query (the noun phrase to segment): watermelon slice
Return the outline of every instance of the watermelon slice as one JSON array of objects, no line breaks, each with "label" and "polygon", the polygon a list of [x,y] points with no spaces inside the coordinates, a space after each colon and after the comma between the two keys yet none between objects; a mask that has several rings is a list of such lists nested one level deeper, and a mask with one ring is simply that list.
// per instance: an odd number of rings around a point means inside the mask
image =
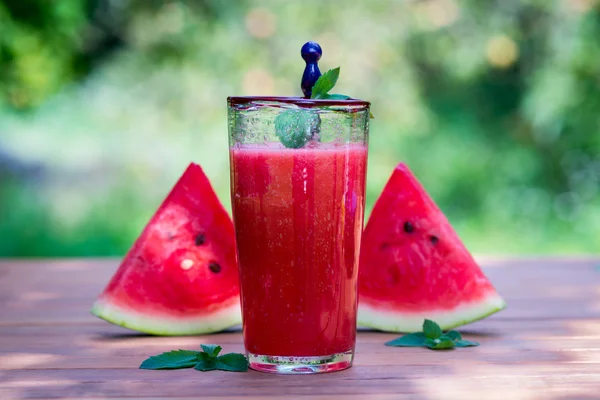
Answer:
[{"label": "watermelon slice", "polygon": [[200,166],[191,163],[149,222],[124,259],[110,282],[93,306],[92,313],[109,322],[138,331],[158,335],[184,335],[214,332],[228,328],[241,322],[238,275],[235,252],[234,231],[232,221],[220,202]]},{"label": "watermelon slice", "polygon": [[406,165],[399,163],[374,207],[362,237],[358,285],[359,289],[358,325],[393,332],[420,332],[424,319],[434,320],[444,329],[449,329],[481,319],[504,308],[505,303],[476,263],[444,215]]}]

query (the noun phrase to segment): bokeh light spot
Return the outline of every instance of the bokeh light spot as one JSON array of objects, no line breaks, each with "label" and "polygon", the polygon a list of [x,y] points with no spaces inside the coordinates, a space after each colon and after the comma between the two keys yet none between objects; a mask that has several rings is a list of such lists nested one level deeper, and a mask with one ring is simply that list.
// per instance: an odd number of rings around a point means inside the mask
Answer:
[{"label": "bokeh light spot", "polygon": [[246,16],[246,27],[251,36],[256,38],[263,39],[273,36],[276,30],[276,16],[272,12],[267,9],[261,8],[256,8],[251,10],[250,10]]},{"label": "bokeh light spot", "polygon": [[568,9],[573,12],[582,14],[587,12],[591,10],[599,2],[596,0],[565,0],[564,2],[567,8]]},{"label": "bokeh light spot", "polygon": [[333,32],[325,32],[315,38],[315,41],[319,43],[324,50],[324,55],[326,55],[328,60],[333,64],[339,59],[340,55],[340,45],[337,34]]},{"label": "bokeh light spot", "polygon": [[426,0],[428,1],[423,1],[416,4],[416,12],[426,20],[430,29],[440,29],[451,25],[460,17],[460,9],[454,0]]},{"label": "bokeh light spot", "polygon": [[250,69],[244,76],[242,85],[243,87],[243,91],[245,95],[273,95],[274,91],[274,80],[270,73],[263,69]]},{"label": "bokeh light spot", "polygon": [[166,33],[171,33],[173,34],[180,33],[183,29],[185,21],[185,17],[184,10],[181,4],[175,3],[166,3],[161,9],[157,23],[159,24],[161,30]]},{"label": "bokeh light spot", "polygon": [[519,53],[518,47],[514,40],[505,35],[496,35],[488,40],[486,48],[486,54],[488,62],[495,67],[502,68],[506,68],[514,64],[517,59],[518,59]]}]

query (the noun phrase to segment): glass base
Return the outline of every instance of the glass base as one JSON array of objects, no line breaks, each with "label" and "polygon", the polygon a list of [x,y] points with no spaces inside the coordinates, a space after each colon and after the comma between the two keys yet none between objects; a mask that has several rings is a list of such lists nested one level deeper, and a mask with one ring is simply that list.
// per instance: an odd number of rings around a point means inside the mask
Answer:
[{"label": "glass base", "polygon": [[339,371],[352,367],[354,352],[355,351],[351,350],[346,352],[323,356],[295,357],[259,355],[258,354],[248,353],[249,367],[257,371],[278,374],[313,374]]}]

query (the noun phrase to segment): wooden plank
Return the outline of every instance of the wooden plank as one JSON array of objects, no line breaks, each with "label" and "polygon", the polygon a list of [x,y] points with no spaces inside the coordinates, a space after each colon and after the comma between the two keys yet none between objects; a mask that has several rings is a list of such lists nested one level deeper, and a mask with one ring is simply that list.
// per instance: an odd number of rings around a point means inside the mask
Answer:
[{"label": "wooden plank", "polygon": [[504,398],[521,398],[522,394],[535,395],[539,398],[544,391],[557,393],[570,390],[584,390],[589,392],[600,387],[600,377],[597,366],[575,365],[569,370],[551,365],[546,366],[478,364],[455,363],[451,365],[403,366],[399,368],[365,366],[358,363],[352,369],[336,373],[314,376],[276,376],[252,371],[238,374],[216,371],[205,373],[192,370],[164,371],[80,369],[76,370],[12,371],[3,372],[0,376],[4,381],[0,394],[2,398],[28,398],[43,397],[47,398],[101,396],[109,398],[120,397],[170,397],[199,395],[206,396],[232,396],[317,395],[344,398],[348,395],[413,394],[433,398],[452,390],[464,398],[488,398],[501,388]]},{"label": "wooden plank", "polygon": [[[452,352],[448,354],[426,350],[385,347],[384,343],[398,335],[372,332],[361,332],[358,337],[357,348],[357,362],[363,365],[396,366],[401,358],[403,365],[425,366],[435,363],[442,365],[447,362],[466,361],[473,363],[483,360],[500,364],[524,363],[535,364],[551,362],[555,364],[600,364],[600,348],[598,344],[600,320],[588,320],[575,323],[567,321],[548,321],[542,324],[535,322],[524,323],[517,321],[483,321],[476,324],[464,335],[467,339],[480,341],[480,347]],[[151,355],[177,348],[196,349],[202,343],[217,343],[223,346],[225,352],[243,352],[241,333],[226,333],[193,337],[156,337],[125,334],[107,325],[82,329],[70,327],[44,327],[0,328],[0,370],[23,369],[37,370],[50,369],[72,369],[91,368],[102,369],[137,368],[143,359]]]},{"label": "wooden plank", "polygon": [[[327,395],[323,396],[319,395],[295,395],[291,397],[287,394],[283,393],[276,395],[271,395],[255,396],[251,395],[231,396],[195,396],[191,397],[185,396],[169,396],[168,399],[187,400],[196,400],[200,399],[205,400],[253,400],[274,399],[291,398],[301,400],[305,399],[316,400],[349,399],[347,400],[365,400],[365,397],[369,400],[398,400],[400,398],[398,394],[376,395],[369,394],[367,398],[364,394],[357,395],[353,394],[347,394],[343,396]],[[135,397],[111,397],[110,400],[130,400]],[[92,397],[86,396],[85,400],[106,400],[106,397]],[[165,400],[165,397],[143,397],[144,400]],[[62,400],[81,400],[82,398],[61,397]],[[411,398],[420,398],[412,395]]]}]

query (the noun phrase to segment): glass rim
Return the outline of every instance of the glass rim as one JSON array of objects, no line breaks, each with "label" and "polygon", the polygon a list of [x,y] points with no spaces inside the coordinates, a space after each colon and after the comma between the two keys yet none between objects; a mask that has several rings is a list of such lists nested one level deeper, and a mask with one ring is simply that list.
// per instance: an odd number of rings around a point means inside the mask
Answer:
[{"label": "glass rim", "polygon": [[[231,96],[227,98],[228,106],[234,106],[245,105],[255,103],[258,105],[261,103],[279,103],[296,105],[302,107],[308,108],[317,107],[337,106],[348,107],[360,107],[367,109],[370,107],[371,103],[367,101],[358,99],[350,98],[345,100],[323,99],[309,99],[301,97],[255,96]],[[265,104],[267,107],[269,104]]]}]

